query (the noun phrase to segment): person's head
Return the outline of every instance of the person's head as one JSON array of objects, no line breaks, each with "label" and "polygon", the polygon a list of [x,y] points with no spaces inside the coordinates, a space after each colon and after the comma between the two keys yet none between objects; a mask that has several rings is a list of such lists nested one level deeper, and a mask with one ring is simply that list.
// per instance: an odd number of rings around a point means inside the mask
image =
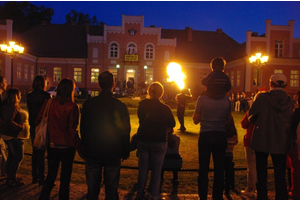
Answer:
[{"label": "person's head", "polygon": [[281,73],[277,73],[273,74],[270,78],[270,87],[273,88],[285,88],[287,85],[287,79],[285,75]]},{"label": "person's head", "polygon": [[213,72],[214,71],[224,71],[226,63],[225,59],[221,57],[216,57],[215,59],[214,57],[210,63],[210,66]]},{"label": "person's head", "polygon": [[57,96],[60,97],[60,104],[64,104],[66,101],[70,101],[74,102],[74,95],[75,85],[74,81],[68,78],[64,78],[58,83],[57,90]]},{"label": "person's head", "polygon": [[5,78],[2,76],[0,76],[0,94],[4,91],[5,91],[7,87],[7,83]]},{"label": "person's head", "polygon": [[149,86],[147,90],[147,94],[148,94],[150,99],[159,99],[163,96],[164,92],[164,90],[163,85],[159,82],[155,81],[157,82],[152,82]]},{"label": "person's head", "polygon": [[40,75],[39,75],[35,77],[32,85],[32,89],[34,90],[38,89],[45,90],[46,88],[46,81],[44,77]]},{"label": "person's head", "polygon": [[114,79],[113,74],[109,71],[105,71],[101,73],[98,77],[98,81],[99,87],[103,90],[112,90],[114,86]]},{"label": "person's head", "polygon": [[21,100],[21,93],[19,89],[13,88],[11,88],[7,90],[6,93],[4,100],[5,104],[11,104],[18,105],[18,104]]},{"label": "person's head", "polygon": [[181,90],[181,94],[188,95],[190,94],[189,90],[186,88],[185,88]]}]

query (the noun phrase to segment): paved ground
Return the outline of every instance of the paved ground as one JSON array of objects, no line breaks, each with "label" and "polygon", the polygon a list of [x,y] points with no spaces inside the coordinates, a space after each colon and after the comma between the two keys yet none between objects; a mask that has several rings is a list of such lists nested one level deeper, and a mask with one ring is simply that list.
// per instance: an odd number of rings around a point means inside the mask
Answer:
[{"label": "paved ground", "polygon": [[[42,187],[35,184],[31,184],[31,178],[23,175],[23,181],[25,184],[24,186],[17,188],[10,188],[6,186],[4,180],[0,180],[0,200],[37,200],[41,191]],[[87,188],[86,184],[78,185],[71,184],[70,196],[70,200],[82,200],[86,199],[86,194]],[[197,200],[199,199],[197,194],[161,194],[167,200]],[[120,200],[134,200],[135,196],[135,192],[125,191],[119,191]],[[224,195],[224,200],[253,200],[256,198],[246,198],[239,194],[232,192],[229,197]],[[58,198],[59,182],[56,182],[56,186],[53,189],[51,195],[51,200],[57,200]],[[99,200],[104,200],[104,191],[102,188]],[[269,196],[270,200],[274,200],[274,193],[270,191]],[[209,196],[208,200],[211,200],[211,196]]]}]

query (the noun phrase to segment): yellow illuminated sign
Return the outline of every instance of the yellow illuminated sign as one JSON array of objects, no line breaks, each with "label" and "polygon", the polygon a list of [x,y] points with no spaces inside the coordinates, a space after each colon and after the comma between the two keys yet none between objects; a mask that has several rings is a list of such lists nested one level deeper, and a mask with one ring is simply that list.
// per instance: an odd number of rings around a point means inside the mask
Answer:
[{"label": "yellow illuminated sign", "polygon": [[138,55],[134,54],[136,55],[127,55],[126,53],[125,57],[125,61],[138,61]]}]

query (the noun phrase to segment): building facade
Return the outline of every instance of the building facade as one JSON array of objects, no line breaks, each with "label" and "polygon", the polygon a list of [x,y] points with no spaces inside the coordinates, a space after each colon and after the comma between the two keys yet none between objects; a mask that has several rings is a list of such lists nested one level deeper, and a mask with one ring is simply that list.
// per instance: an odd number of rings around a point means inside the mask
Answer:
[{"label": "building facade", "polygon": [[[239,44],[221,30],[211,31],[203,31],[193,30],[190,26],[182,30],[165,29],[153,26],[144,27],[144,16],[132,16],[122,15],[121,26],[110,26],[103,23],[99,26],[54,24],[44,23],[20,35],[14,34],[12,28],[13,20],[6,20],[0,23],[0,41],[7,42],[13,40],[25,47],[25,52],[12,60],[9,56],[0,53],[0,74],[5,76],[9,85],[13,81],[13,86],[20,88],[24,96],[30,91],[32,82],[36,75],[42,75],[47,78],[48,87],[55,86],[61,79],[66,77],[74,79],[77,85],[85,95],[90,89],[92,96],[98,94],[98,74],[105,70],[110,70],[115,76],[117,85],[121,88],[128,88],[127,81],[136,89],[153,81],[159,81],[167,85],[168,75],[166,71],[169,62],[178,62],[186,76],[185,82],[187,87],[192,89],[198,85],[202,91],[201,80],[211,71],[209,63],[215,56],[223,56],[227,62],[225,72],[230,78],[232,85],[232,92],[245,92],[249,94],[258,88],[264,86],[268,89],[269,77],[275,72],[284,73],[288,80],[287,90],[291,95],[300,90],[299,82],[300,60],[300,39],[294,37],[294,20],[289,21],[287,25],[271,25],[271,20],[266,20],[266,32],[262,35],[250,31],[246,32],[247,39],[245,43]],[[268,62],[259,69],[249,62],[249,56],[258,52],[269,56]]]}]

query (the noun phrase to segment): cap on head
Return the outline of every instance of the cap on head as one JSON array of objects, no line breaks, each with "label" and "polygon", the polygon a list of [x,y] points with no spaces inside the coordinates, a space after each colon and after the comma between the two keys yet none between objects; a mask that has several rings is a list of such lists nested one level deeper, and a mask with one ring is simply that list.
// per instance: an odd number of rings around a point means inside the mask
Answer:
[{"label": "cap on head", "polygon": [[270,82],[272,82],[278,85],[279,86],[283,86],[287,85],[287,79],[285,75],[281,73],[277,73],[273,74],[270,78]]}]

